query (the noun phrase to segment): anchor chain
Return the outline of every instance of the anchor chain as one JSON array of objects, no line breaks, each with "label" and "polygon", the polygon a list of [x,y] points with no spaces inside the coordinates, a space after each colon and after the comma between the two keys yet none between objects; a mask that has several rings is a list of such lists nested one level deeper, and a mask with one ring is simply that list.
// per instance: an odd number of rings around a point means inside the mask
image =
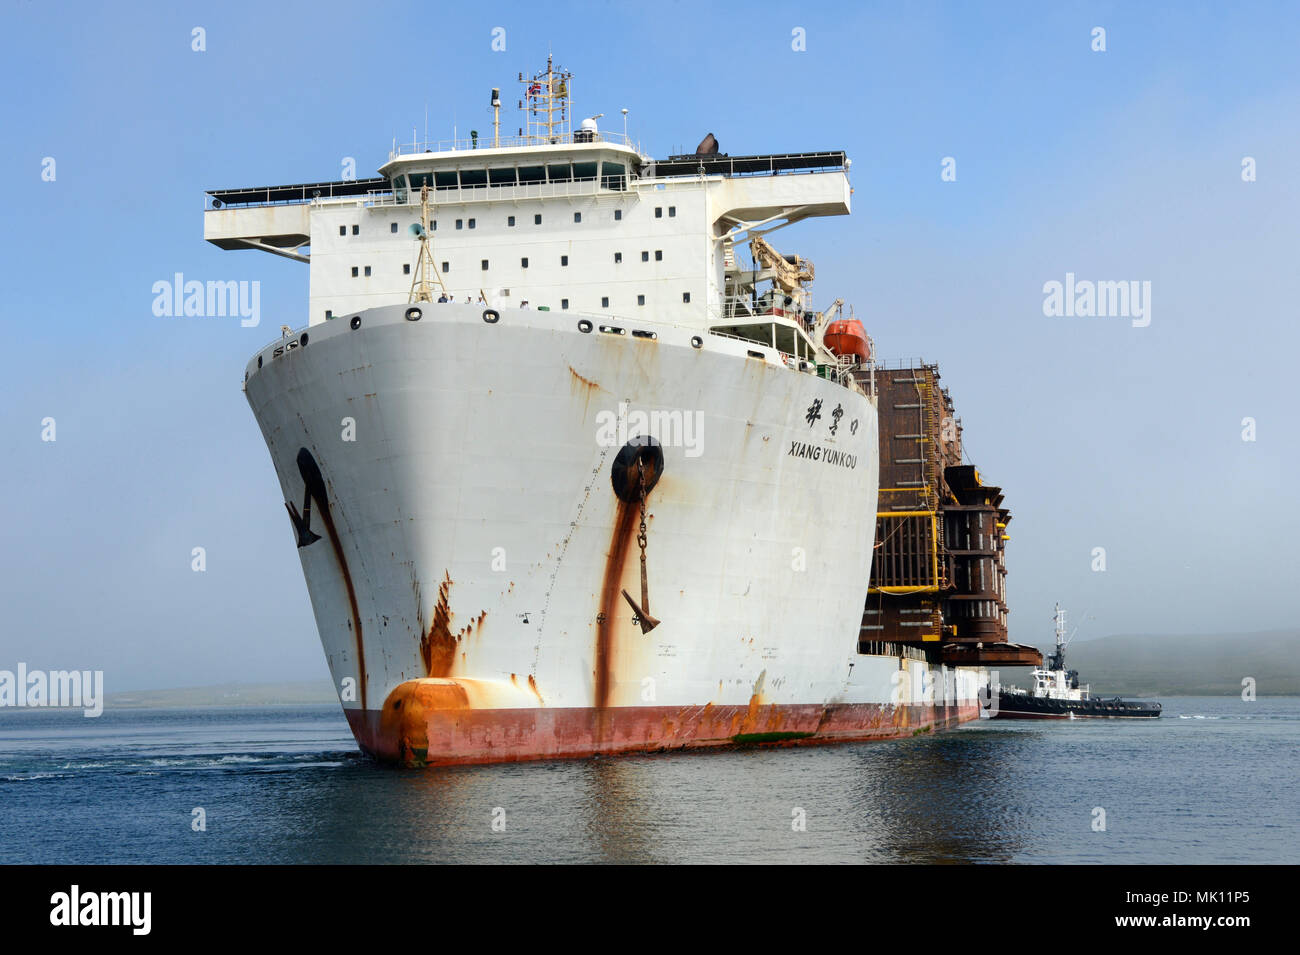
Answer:
[{"label": "anchor chain", "polygon": [[647,617],[649,616],[647,562],[647,545],[648,541],[646,515],[646,484],[643,460],[638,459],[638,467],[640,506],[640,522],[637,540],[640,550],[642,610]]}]

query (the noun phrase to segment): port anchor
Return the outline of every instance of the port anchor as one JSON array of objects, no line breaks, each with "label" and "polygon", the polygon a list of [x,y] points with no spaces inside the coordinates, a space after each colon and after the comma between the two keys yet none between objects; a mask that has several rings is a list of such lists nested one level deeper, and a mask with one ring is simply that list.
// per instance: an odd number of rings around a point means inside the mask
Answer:
[{"label": "port anchor", "polygon": [[622,594],[634,613],[634,621],[645,635],[655,628],[662,622],[651,615],[649,609],[647,566],[647,542],[646,497],[657,482],[663,470],[663,452],[657,441],[649,436],[640,436],[628,442],[621,450],[614,463],[611,477],[616,495],[626,503],[640,503],[640,522],[637,540],[640,550],[641,599],[640,604],[623,588]]}]

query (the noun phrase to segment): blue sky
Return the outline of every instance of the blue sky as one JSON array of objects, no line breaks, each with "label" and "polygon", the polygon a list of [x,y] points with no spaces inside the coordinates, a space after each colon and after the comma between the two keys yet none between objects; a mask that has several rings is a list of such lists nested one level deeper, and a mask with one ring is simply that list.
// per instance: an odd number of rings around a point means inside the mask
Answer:
[{"label": "blue sky", "polygon": [[[254,252],[223,252],[201,241],[203,189],[337,179],[346,156],[367,176],[426,118],[433,138],[490,128],[489,87],[515,102],[515,74],[543,66],[548,46],[575,75],[576,109],[618,127],[627,106],[631,133],[652,156],[690,150],[710,130],[729,154],[845,149],[853,160],[854,215],[802,224],[777,234],[778,246],[816,261],[819,299],[852,301],[884,356],[937,360],[964,422],[968,453],[1012,507],[1009,591],[1013,640],[1047,638],[1054,601],[1072,608],[1083,635],[1294,628],[1289,606],[1300,521],[1288,500],[1300,461],[1294,420],[1300,171],[1300,13],[1289,4],[824,4],[811,11],[790,4],[384,5],[327,4],[55,5],[8,0],[2,14],[4,229],[0,231],[6,366],[0,414],[3,441],[0,666],[105,668],[111,689],[327,676],[269,457],[238,386],[245,359],[283,324],[305,323],[307,268]],[[242,329],[237,320],[155,318],[151,285],[178,272],[189,278],[261,281],[262,326]],[[1152,324],[1140,329],[1123,319],[1045,318],[1042,285],[1070,272],[1082,279],[1151,281]],[[190,571],[191,547],[207,548],[207,572]],[[45,416],[57,420],[57,442],[39,440]],[[956,159],[956,182],[940,181],[942,158]],[[1107,571],[1092,571],[1092,548],[1106,547]],[[1257,441],[1242,441],[1242,418],[1256,418]],[[491,51],[493,27],[506,29],[506,52]],[[1257,181],[1241,181],[1245,156],[1256,159]],[[206,51],[191,50],[192,28],[206,30]],[[1106,29],[1106,52],[1091,50],[1096,26]],[[45,157],[55,159],[56,180],[41,180]],[[794,29],[803,28],[807,50],[791,49]]]}]

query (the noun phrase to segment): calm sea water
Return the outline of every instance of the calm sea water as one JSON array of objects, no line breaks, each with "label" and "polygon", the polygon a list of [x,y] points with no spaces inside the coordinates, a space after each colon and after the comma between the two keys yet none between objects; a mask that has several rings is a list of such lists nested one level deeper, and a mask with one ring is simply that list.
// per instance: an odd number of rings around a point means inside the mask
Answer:
[{"label": "calm sea water", "polygon": [[[1294,863],[1300,861],[1300,802],[1296,781],[1300,699],[1169,698],[1160,721],[984,722],[909,740],[808,748],[760,749],[412,771],[377,766],[358,756],[338,706],[117,710],[91,720],[69,712],[0,710],[0,861],[35,863],[812,862]],[[206,832],[191,829],[196,806],[206,811]],[[1105,809],[1106,832],[1093,831],[1094,807]],[[495,810],[504,810],[505,832],[492,831]],[[793,828],[801,809],[805,831]]]}]

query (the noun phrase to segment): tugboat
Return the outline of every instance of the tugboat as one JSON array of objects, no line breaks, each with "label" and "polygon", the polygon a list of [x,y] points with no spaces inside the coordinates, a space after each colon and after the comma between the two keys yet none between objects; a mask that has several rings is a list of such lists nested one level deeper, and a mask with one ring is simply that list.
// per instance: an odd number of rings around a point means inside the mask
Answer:
[{"label": "tugboat", "polygon": [[1118,698],[1093,698],[1089,686],[1079,687],[1078,670],[1067,670],[1065,662],[1065,611],[1057,604],[1055,609],[1056,637],[1055,652],[1049,656],[1046,667],[1033,670],[1034,686],[1030,691],[1009,687],[993,686],[984,707],[990,718],[1019,719],[1145,718],[1160,717],[1162,709],[1161,703],[1128,701]]}]

